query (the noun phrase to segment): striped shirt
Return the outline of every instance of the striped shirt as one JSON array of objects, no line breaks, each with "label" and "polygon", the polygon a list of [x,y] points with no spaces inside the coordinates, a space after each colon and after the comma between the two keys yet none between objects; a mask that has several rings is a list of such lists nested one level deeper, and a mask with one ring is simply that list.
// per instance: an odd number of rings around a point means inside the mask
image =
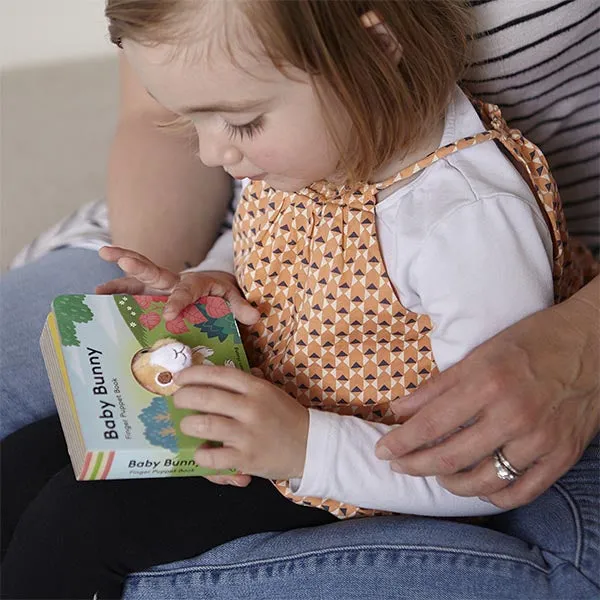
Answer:
[{"label": "striped shirt", "polygon": [[[471,0],[478,28],[472,42],[472,63],[463,83],[476,96],[499,105],[511,126],[518,128],[545,153],[559,186],[571,235],[580,237],[598,255],[600,247],[600,7],[597,0]],[[53,250],[64,247],[97,249],[111,242],[106,204],[101,200],[86,205],[41,235],[18,254],[11,267],[23,265]],[[224,228],[230,228],[233,211],[239,195],[239,185],[234,194]]]}]

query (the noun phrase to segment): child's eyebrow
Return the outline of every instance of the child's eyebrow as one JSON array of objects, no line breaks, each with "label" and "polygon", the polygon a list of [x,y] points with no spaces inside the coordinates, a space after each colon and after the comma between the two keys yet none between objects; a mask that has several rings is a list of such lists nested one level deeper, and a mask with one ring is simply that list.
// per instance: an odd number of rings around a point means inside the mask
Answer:
[{"label": "child's eyebrow", "polygon": [[179,108],[177,112],[186,115],[197,113],[214,112],[227,112],[231,113],[240,112],[248,112],[263,106],[267,103],[266,99],[246,102],[225,102],[211,105],[199,106],[200,105],[184,106]]},{"label": "child's eyebrow", "polygon": [[[239,112],[245,112],[252,111],[265,105],[270,101],[267,99],[259,99],[261,100],[233,102],[227,102],[203,106],[197,105],[183,106],[176,110],[177,113],[183,115],[188,115],[196,113],[213,112],[228,112],[232,113]],[[149,95],[151,97],[158,102],[156,98],[147,88],[146,91]]]}]

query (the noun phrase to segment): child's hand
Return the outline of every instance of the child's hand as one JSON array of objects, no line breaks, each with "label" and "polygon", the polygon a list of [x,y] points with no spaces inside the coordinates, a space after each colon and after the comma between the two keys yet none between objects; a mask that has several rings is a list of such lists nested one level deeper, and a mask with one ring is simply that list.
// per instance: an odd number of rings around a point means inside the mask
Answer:
[{"label": "child's hand", "polygon": [[109,262],[116,263],[128,276],[113,280],[97,287],[95,292],[99,294],[170,295],[163,312],[164,319],[168,321],[177,317],[181,311],[202,296],[221,296],[230,303],[233,314],[238,321],[250,325],[258,321],[261,314],[243,298],[233,275],[218,271],[197,272],[178,274],[158,266],[144,256],[134,251],[114,246],[105,246],[99,250],[100,257]]},{"label": "child's hand", "polygon": [[190,409],[204,413],[185,417],[181,422],[181,432],[191,436],[223,442],[223,447],[199,447],[195,454],[195,460],[201,466],[218,469],[236,469],[242,473],[273,479],[286,479],[299,477],[303,475],[309,423],[309,411],[283,391],[272,384],[251,374],[226,367],[205,365],[191,367],[180,372],[175,377],[175,382],[182,387],[174,394],[174,402],[177,407]]}]

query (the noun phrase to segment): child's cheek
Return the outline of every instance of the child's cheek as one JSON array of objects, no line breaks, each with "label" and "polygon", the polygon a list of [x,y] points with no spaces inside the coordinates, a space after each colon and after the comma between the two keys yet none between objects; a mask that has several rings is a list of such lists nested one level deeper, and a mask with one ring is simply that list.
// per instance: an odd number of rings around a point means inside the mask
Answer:
[{"label": "child's cheek", "polygon": [[282,167],[285,163],[285,153],[282,148],[279,152],[277,148],[269,147],[270,148],[265,147],[262,151],[258,150],[255,155],[251,158],[251,162],[256,166],[269,173],[280,173]]}]

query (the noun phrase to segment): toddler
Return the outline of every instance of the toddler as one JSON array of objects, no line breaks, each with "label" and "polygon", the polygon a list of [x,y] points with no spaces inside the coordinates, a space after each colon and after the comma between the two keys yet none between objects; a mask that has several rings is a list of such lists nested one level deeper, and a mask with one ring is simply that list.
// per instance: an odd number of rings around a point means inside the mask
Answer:
[{"label": "toddler", "polygon": [[[59,465],[34,492],[4,558],[3,595],[12,598],[119,598],[126,575],[155,565],[191,557],[232,539],[264,531],[280,531],[389,512],[449,517],[489,515],[498,510],[484,500],[454,496],[434,480],[394,472],[374,455],[377,440],[397,424],[389,404],[464,357],[473,348],[515,322],[568,296],[584,282],[569,247],[556,186],[538,149],[504,124],[497,107],[472,102],[457,85],[466,62],[469,21],[466,3],[458,0],[230,0],[107,0],[111,34],[149,93],[197,131],[199,159],[246,182],[231,234],[224,234],[202,266],[178,275],[129,250],[107,246],[100,254],[125,270],[127,276],[99,287],[98,293],[171,293],[166,316],[172,318],[197,297],[209,294],[226,297],[242,324],[254,374],[207,366],[194,366],[178,374],[175,404],[199,411],[181,422],[185,434],[223,442],[221,447],[199,447],[195,458],[201,466],[238,470],[238,475],[199,479],[74,482],[56,417],[34,424],[8,438],[5,444],[14,455],[46,447],[49,462]],[[507,481],[529,465],[513,465],[500,448],[486,460],[491,474]],[[469,445],[469,427],[459,433]]]}]

